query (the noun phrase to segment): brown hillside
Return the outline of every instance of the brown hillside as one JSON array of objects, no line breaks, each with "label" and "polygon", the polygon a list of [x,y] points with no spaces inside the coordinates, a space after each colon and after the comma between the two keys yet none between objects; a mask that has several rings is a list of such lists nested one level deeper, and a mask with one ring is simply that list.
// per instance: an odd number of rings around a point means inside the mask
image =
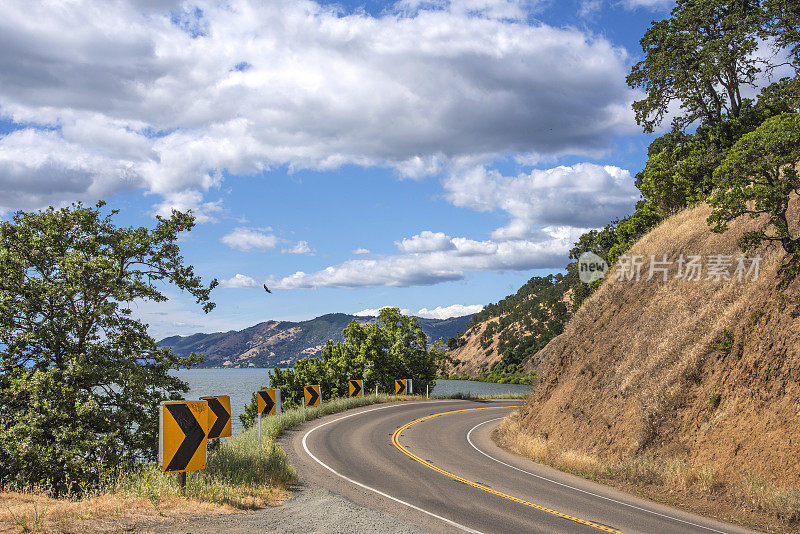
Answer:
[{"label": "brown hillside", "polygon": [[[502,358],[501,341],[504,336],[510,336],[522,341],[526,336],[535,335],[534,327],[539,321],[529,316],[533,311],[542,310],[547,318],[553,317],[552,304],[542,299],[540,294],[532,293],[517,302],[511,315],[507,313],[489,317],[476,323],[471,323],[460,339],[464,344],[449,352],[455,363],[448,368],[447,373],[477,375],[492,368],[493,364]],[[571,310],[573,294],[571,289],[562,290],[569,287],[566,282],[562,282],[563,287],[558,300]],[[547,335],[542,344],[546,343],[554,334],[545,334],[541,332],[537,335]],[[562,320],[567,320],[568,312]],[[529,322],[526,326],[526,318]]]},{"label": "brown hillside", "polygon": [[[786,255],[777,247],[760,251],[763,259],[757,282],[669,281],[615,281],[616,267],[570,321],[565,330],[534,357],[529,366],[536,367],[542,380],[521,410],[520,427],[529,435],[546,440],[558,448],[575,450],[612,462],[644,455],[677,460],[712,470],[722,480],[733,482],[749,475],[796,488],[800,483],[800,279],[782,286],[778,270]],[[675,259],[680,255],[740,254],[735,241],[745,230],[756,228],[759,221],[741,220],[723,235],[710,233],[705,220],[711,211],[705,205],[672,216],[633,246],[629,255],[646,255],[644,279],[651,254]],[[795,201],[791,220],[797,220],[798,209]]]},{"label": "brown hillside", "polygon": [[453,350],[450,354],[457,363],[448,369],[449,373],[476,375],[482,371],[490,369],[492,365],[500,359],[501,355],[497,350],[500,331],[492,335],[490,343],[481,343],[481,337],[489,323],[499,323],[499,318],[492,318],[472,326],[464,333],[463,337],[465,344]]}]

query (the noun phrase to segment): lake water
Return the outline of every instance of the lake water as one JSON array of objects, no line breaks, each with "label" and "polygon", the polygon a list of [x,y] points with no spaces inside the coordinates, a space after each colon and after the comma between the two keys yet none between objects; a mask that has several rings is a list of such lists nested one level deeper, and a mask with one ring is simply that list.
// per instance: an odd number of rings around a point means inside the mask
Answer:
[{"label": "lake water", "polygon": [[[238,416],[244,411],[244,405],[249,403],[253,392],[268,386],[267,374],[270,369],[249,369],[194,369],[174,371],[170,373],[189,384],[190,390],[186,395],[186,399],[196,399],[203,396],[226,395],[231,396],[231,407],[233,414],[233,430],[235,434],[242,430]],[[443,380],[439,379],[436,384],[431,394],[442,395],[449,395],[457,393],[468,393],[476,395],[489,395],[509,393],[524,393],[530,390],[530,386],[522,385],[486,383],[480,382],[457,380]]]}]

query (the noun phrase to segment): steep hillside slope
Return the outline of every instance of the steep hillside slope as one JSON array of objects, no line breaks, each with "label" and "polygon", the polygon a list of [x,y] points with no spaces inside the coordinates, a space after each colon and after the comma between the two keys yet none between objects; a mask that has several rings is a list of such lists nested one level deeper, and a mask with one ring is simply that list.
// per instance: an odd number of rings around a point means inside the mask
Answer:
[{"label": "steep hillside slope", "polygon": [[[194,352],[204,357],[203,367],[267,367],[291,365],[297,358],[316,355],[323,347],[327,340],[341,341],[343,329],[353,320],[365,323],[374,321],[376,317],[363,317],[338,313],[324,315],[311,320],[299,322],[279,321],[266,321],[240,331],[233,331],[208,334],[199,333],[188,336],[171,336],[160,341],[161,345],[171,347],[178,355],[187,355]],[[430,343],[457,335],[465,329],[472,315],[441,320],[435,319],[417,318],[418,323],[428,337]]]},{"label": "steep hillside slope", "polygon": [[454,363],[449,371],[454,374],[468,374],[473,375],[489,370],[505,356],[506,361],[514,364],[526,362],[534,354],[562,331],[570,315],[569,311],[571,307],[570,290],[573,277],[558,274],[545,277],[533,277],[514,294],[494,304],[490,304],[473,316],[468,328],[455,342],[451,352]]},{"label": "steep hillside slope", "polygon": [[[547,441],[556,448],[575,450],[609,461],[651,456],[683,462],[713,475],[712,485],[736,485],[749,476],[796,488],[800,482],[800,279],[784,282],[778,271],[786,256],[779,247],[760,251],[763,258],[758,281],[688,281],[674,278],[676,263],[666,283],[659,276],[648,282],[646,267],[641,281],[616,281],[616,268],[567,324],[566,329],[533,358],[528,367],[537,369],[541,381],[524,406],[518,423],[525,433]],[[743,231],[758,228],[758,220],[737,221],[726,234],[711,234],[705,221],[711,210],[704,206],[682,212],[666,220],[636,243],[627,254],[644,256],[648,266],[651,254],[676,259],[680,255],[734,255],[734,270],[739,252],[735,242]],[[790,220],[798,221],[798,205],[794,201]]]}]

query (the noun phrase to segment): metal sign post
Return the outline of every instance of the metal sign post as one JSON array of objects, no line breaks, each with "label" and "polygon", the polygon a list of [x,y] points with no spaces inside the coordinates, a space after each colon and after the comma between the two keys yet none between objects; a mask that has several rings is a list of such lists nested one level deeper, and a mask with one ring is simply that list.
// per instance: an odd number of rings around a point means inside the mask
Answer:
[{"label": "metal sign post", "polygon": [[266,390],[261,390],[257,392],[258,432],[259,448],[262,448],[262,414],[271,415],[276,415],[281,413],[281,393],[280,389],[270,389]]},{"label": "metal sign post", "polygon": [[186,471],[205,470],[209,419],[209,404],[205,401],[165,401],[159,405],[159,465],[164,473],[175,472],[178,489],[184,494],[186,487]]}]

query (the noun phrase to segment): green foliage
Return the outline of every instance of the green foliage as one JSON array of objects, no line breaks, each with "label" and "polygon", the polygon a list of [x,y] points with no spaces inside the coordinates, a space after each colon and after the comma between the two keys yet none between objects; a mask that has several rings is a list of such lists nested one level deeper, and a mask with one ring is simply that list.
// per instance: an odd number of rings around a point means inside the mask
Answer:
[{"label": "green foliage", "polygon": [[709,201],[714,210],[707,220],[715,232],[725,232],[731,221],[745,215],[755,218],[764,215],[768,220],[759,230],[747,232],[740,238],[739,243],[743,251],[751,250],[766,242],[779,242],[787,253],[800,254],[800,236],[792,235],[787,217],[790,195],[800,193],[800,179],[796,167],[800,161],[800,113],[784,113],[769,119],[752,132],[745,135],[733,145],[722,163],[714,172],[714,193]]},{"label": "green foliage", "polygon": [[606,225],[602,230],[592,230],[581,235],[579,239],[570,251],[569,258],[577,261],[583,253],[590,252],[596,254],[607,261],[609,251],[617,243],[617,238],[615,229],[616,223]]},{"label": "green foliage", "polygon": [[[418,325],[415,318],[403,315],[397,308],[383,308],[376,322],[362,325],[354,320],[344,329],[342,342],[328,341],[319,358],[303,358],[296,361],[293,369],[273,369],[270,378],[270,387],[281,389],[282,404],[288,408],[301,405],[302,393],[304,385],[320,384],[324,400],[348,395],[348,379],[363,379],[365,392],[372,391],[377,384],[380,392],[394,392],[394,379],[412,378],[414,391],[422,391],[428,386],[433,387],[437,373],[448,357],[438,343],[428,349],[426,335]],[[244,426],[252,425],[257,416],[255,395],[240,418]]]},{"label": "green foliage", "polygon": [[800,102],[800,87],[797,80],[783,79],[763,89],[756,104],[750,100],[744,100],[737,117],[729,116],[717,124],[704,124],[699,126],[694,134],[687,134],[679,130],[674,130],[655,140],[650,146],[648,152],[649,157],[644,170],[637,175],[637,184],[643,195],[661,215],[666,216],[686,207],[707,200],[714,188],[713,173],[722,162],[731,148],[742,136],[753,131],[769,118],[782,113],[796,111]]},{"label": "green foliage", "polygon": [[660,124],[671,103],[679,102],[683,113],[675,118],[673,123],[676,129],[682,129],[698,120],[711,125],[719,123],[725,115],[738,117],[742,104],[741,89],[745,86],[753,86],[763,64],[754,53],[757,49],[759,36],[764,30],[766,18],[758,0],[678,0],[669,18],[653,22],[640,41],[645,58],[633,67],[627,79],[629,86],[644,90],[647,97],[633,103],[637,121],[649,134]]},{"label": "green foliage", "polygon": [[[455,380],[475,381],[488,383],[511,384],[534,385],[536,381],[536,373],[532,371],[531,373],[521,372],[482,371],[482,372],[474,376],[466,374],[455,374],[443,377],[444,379]],[[457,393],[447,398],[462,398]]]},{"label": "green foliage", "polygon": [[778,49],[788,48],[792,56],[794,68],[800,71],[800,4],[794,0],[766,0],[764,4],[768,20],[767,35],[775,37],[775,44]]},{"label": "green foliage", "polygon": [[515,349],[507,349],[503,354],[500,360],[494,363],[488,371],[484,370],[476,376],[460,375],[452,375],[448,378],[453,379],[473,380],[484,382],[511,384],[534,384],[536,377],[536,372],[525,372],[524,365],[526,356],[524,350]]},{"label": "green foliage", "polygon": [[652,202],[645,200],[637,203],[636,210],[632,215],[619,221],[616,226],[616,231],[617,241],[611,248],[608,253],[608,260],[611,265],[621,256],[642,236],[658,224],[663,218]]},{"label": "green foliage", "polygon": [[205,288],[190,266],[184,266],[177,242],[180,233],[192,229],[193,216],[175,211],[169,219],[159,218],[155,229],[115,227],[112,220],[116,212],[102,217],[100,202],[95,209],[78,205],[32,213],[16,212],[11,220],[0,223],[0,485],[7,487],[36,487],[49,489],[53,494],[81,493],[96,486],[107,473],[156,455],[159,402],[177,398],[188,389],[186,384],[168,374],[170,369],[195,365],[197,357],[182,358],[161,347],[147,334],[146,325],[131,317],[131,301],[167,301],[159,289],[169,282],[191,293],[207,312],[214,308],[208,297],[217,280]]},{"label": "green foliage", "polygon": [[734,337],[733,333],[729,329],[724,329],[722,333],[718,337],[714,339],[711,345],[712,350],[716,351],[729,355],[733,349]]},{"label": "green foliage", "polygon": [[462,336],[458,337],[452,336],[447,339],[446,345],[450,351],[454,350],[465,345],[466,341]]},{"label": "green foliage", "polygon": [[590,252],[596,254],[608,262],[610,249],[617,243],[616,226],[617,222],[606,225],[602,230],[592,230],[586,233],[582,234],[571,250],[569,255],[570,259],[575,260],[567,265],[567,281],[572,291],[572,306],[571,313],[575,313],[584,301],[598,288],[602,281],[600,280],[587,284],[580,281],[577,270],[577,261],[583,253]]},{"label": "green foliage", "polygon": [[721,395],[718,393],[714,393],[709,396],[709,402],[712,409],[714,409],[718,408],[721,402]]}]

